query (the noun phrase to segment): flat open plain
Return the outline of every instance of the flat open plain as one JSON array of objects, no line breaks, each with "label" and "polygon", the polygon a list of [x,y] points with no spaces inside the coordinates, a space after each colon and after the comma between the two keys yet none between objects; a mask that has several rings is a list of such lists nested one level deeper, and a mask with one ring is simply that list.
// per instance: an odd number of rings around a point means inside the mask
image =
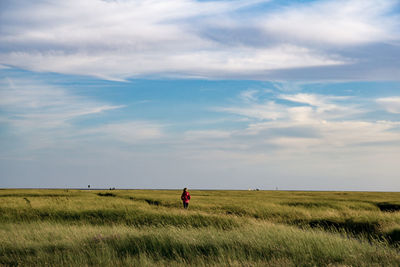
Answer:
[{"label": "flat open plain", "polygon": [[124,266],[128,265],[143,266],[162,265],[225,266],[266,266],[398,266],[400,262],[400,193],[362,192],[251,191],[190,191],[192,198],[188,210],[181,209],[180,190],[86,190],[2,189],[0,193],[0,265],[13,266],[88,266]]}]

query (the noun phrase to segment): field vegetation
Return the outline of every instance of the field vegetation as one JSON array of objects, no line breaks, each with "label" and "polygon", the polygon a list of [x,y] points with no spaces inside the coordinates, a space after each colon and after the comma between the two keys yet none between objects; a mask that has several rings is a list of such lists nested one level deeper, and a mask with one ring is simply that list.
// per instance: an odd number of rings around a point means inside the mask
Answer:
[{"label": "field vegetation", "polygon": [[199,266],[364,266],[400,266],[400,193],[354,192],[226,191],[191,191],[192,199],[188,210],[182,210],[179,190],[22,190],[2,189],[0,195],[0,265],[11,266],[128,266],[153,266],[157,265],[180,266],[188,265]]}]

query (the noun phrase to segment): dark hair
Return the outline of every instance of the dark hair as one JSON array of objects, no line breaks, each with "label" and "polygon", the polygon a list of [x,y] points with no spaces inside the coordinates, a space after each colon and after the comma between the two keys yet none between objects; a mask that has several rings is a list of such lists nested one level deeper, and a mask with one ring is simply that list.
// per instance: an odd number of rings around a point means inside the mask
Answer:
[{"label": "dark hair", "polygon": [[183,191],[187,191],[187,188],[184,188]]}]

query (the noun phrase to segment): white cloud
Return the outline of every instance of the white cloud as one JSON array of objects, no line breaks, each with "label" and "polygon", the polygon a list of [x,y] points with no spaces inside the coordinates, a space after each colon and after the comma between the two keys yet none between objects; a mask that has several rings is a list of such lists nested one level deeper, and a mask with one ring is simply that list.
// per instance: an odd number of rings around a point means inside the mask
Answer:
[{"label": "white cloud", "polygon": [[391,12],[393,7],[398,3],[397,1],[363,0],[355,0],[351,1],[343,0],[337,1],[316,1],[309,5],[304,5],[294,4],[286,9],[270,15],[264,20],[264,27],[267,32],[271,34],[287,41],[308,42],[326,45],[356,45],[368,43],[387,41],[391,41],[399,38],[398,23],[395,19],[385,16]]},{"label": "white cloud", "polygon": [[[264,145],[266,154],[280,153],[290,157],[291,153],[304,153],[323,152],[327,155],[332,155],[339,151],[356,151],[361,146],[372,146],[371,151],[385,143],[400,143],[400,135],[395,129],[399,126],[400,122],[384,121],[364,121],[353,117],[370,111],[353,105],[348,102],[351,98],[347,97],[312,94],[302,94],[291,94],[279,95],[278,98],[302,104],[306,104],[309,106],[292,106],[274,103],[273,101],[263,104],[256,102],[249,104],[240,93],[239,97],[244,103],[238,107],[220,108],[216,111],[231,113],[259,120],[250,122],[245,130],[236,130],[229,140],[233,148],[235,144],[246,143],[248,151],[259,151]],[[398,103],[390,97],[388,101],[392,106],[393,102]]]},{"label": "white cloud", "polygon": [[240,93],[240,98],[245,102],[253,102],[257,100],[258,99],[256,95],[257,95],[258,91],[259,90],[247,90]]},{"label": "white cloud", "polygon": [[[70,1],[66,3],[57,1],[27,2],[6,5],[1,19],[2,29],[0,36],[0,64],[18,67],[36,71],[49,71],[62,73],[91,75],[104,79],[119,80],[150,75],[181,77],[224,78],[250,78],[263,79],[274,76],[273,71],[301,68],[343,66],[359,62],[360,58],[353,57],[348,53],[339,54],[346,49],[332,51],[326,48],[324,44],[350,46],[394,41],[400,39],[396,25],[397,21],[396,16],[388,15],[395,2],[390,0],[378,1],[326,1],[314,3],[291,4],[285,7],[250,14],[242,9],[265,1],[207,1],[203,2],[191,0],[157,1],[103,1],[91,0],[89,1]],[[214,31],[220,26],[224,31],[219,36],[232,37],[233,41],[229,40],[219,40],[209,37],[208,33]],[[259,41],[256,45],[246,40],[247,30],[243,30],[243,25],[247,25]],[[228,21],[227,25],[214,23],[216,21]],[[244,41],[235,42],[236,38]],[[236,16],[242,12],[243,16]]]},{"label": "white cloud", "polygon": [[299,123],[308,123],[316,121],[321,121],[321,120],[320,116],[316,116],[316,112],[313,108],[305,106],[302,106],[298,107],[292,107],[287,109],[288,117],[289,117],[291,121]]},{"label": "white cloud", "polygon": [[31,80],[22,80],[24,79],[13,80],[7,79],[0,82],[0,105],[7,113],[9,122],[26,130],[44,128],[51,128],[69,125],[71,120],[87,115],[92,115],[116,109],[125,107],[121,105],[111,105],[99,102],[89,101],[85,98],[71,94],[61,87],[51,86],[45,84],[41,84]]},{"label": "white cloud", "polygon": [[254,96],[257,92],[255,91],[248,90],[240,93],[239,98],[243,103],[240,105],[232,107],[221,107],[214,109],[217,111],[230,113],[254,119],[263,120],[283,120],[290,119],[294,121],[303,122],[308,121],[343,118],[362,113],[365,111],[354,104],[342,104],[340,103],[351,98],[349,97],[312,94],[301,93],[297,94],[282,94],[277,96],[276,98],[302,104],[306,104],[310,106],[301,106],[293,107],[282,104],[278,104],[274,101],[268,101],[263,103]]},{"label": "white cloud", "polygon": [[[314,106],[321,107],[326,106],[326,100],[333,99],[338,99],[339,97],[326,96],[313,94],[299,93],[301,94],[289,95],[280,95],[279,98],[290,101],[295,102],[308,104],[312,106]],[[332,108],[337,107],[334,105],[332,105]]]},{"label": "white cloud", "polygon": [[189,50],[178,48],[186,40],[177,40],[176,50],[170,52],[168,48],[162,47],[149,51],[130,47],[125,49],[119,48],[114,51],[89,52],[89,51],[73,53],[57,52],[52,51],[44,52],[13,52],[0,55],[1,60],[12,65],[36,71],[53,71],[63,73],[94,76],[104,79],[122,81],[127,78],[156,74],[174,77],[206,77],[213,78],[232,77],[236,75],[261,75],[269,70],[302,67],[330,66],[343,64],[347,63],[345,59],[340,59],[335,56],[325,55],[304,47],[289,45],[282,45],[270,48],[257,49],[244,47],[227,49],[222,48],[193,47]]},{"label": "white cloud", "polygon": [[357,113],[364,112],[359,109],[352,104],[341,105],[340,101],[348,100],[351,97],[338,96],[334,96],[313,94],[299,93],[300,94],[288,95],[279,95],[278,98],[298,103],[307,104],[313,107],[317,113],[329,113],[329,118],[336,118],[346,116],[353,115]]},{"label": "white cloud", "polygon": [[400,97],[388,97],[384,98],[380,98],[375,101],[382,106],[386,111],[391,113],[400,114]]},{"label": "white cloud", "polygon": [[93,116],[101,116],[103,113],[118,109],[124,108],[124,105],[113,105],[75,95],[61,87],[57,87],[29,80],[18,79],[14,80],[3,80],[0,84],[0,106],[4,112],[0,119],[0,123],[7,124],[16,137],[22,137],[23,142],[27,142],[27,148],[32,149],[52,148],[62,147],[67,144],[71,144],[72,141],[82,139],[105,138],[110,141],[116,140],[128,143],[136,143],[140,141],[157,139],[163,136],[163,125],[142,120],[138,121],[112,122],[114,123],[103,122],[95,126],[77,124],[76,120],[81,119],[88,115]]},{"label": "white cloud", "polygon": [[[309,137],[296,136],[296,131],[293,136],[278,135],[266,136],[268,143],[278,145],[282,148],[298,152],[309,152],[323,151],[329,154],[333,154],[339,150],[352,150],[353,148],[370,144],[371,145],[380,146],[380,143],[400,142],[400,137],[398,133],[390,130],[400,124],[386,121],[373,122],[359,121],[328,121],[324,120],[318,121],[304,121],[300,123],[297,121],[284,121],[272,123],[263,123],[253,124],[249,130],[257,129],[258,135],[262,135],[271,130],[281,129],[289,131],[294,131],[298,127],[307,127],[319,135],[312,135]],[[300,147],[303,150],[299,151]]]}]

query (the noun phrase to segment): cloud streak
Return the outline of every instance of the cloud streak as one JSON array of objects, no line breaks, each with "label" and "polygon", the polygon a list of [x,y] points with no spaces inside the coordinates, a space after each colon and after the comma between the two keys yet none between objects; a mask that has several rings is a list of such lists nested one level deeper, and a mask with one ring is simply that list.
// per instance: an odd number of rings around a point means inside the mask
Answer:
[{"label": "cloud streak", "polygon": [[389,97],[385,98],[380,98],[375,101],[382,106],[386,111],[391,113],[400,114],[400,97]]},{"label": "cloud streak", "polygon": [[49,128],[68,125],[70,121],[86,115],[92,115],[115,109],[123,108],[123,105],[111,105],[93,102],[78,96],[73,95],[60,87],[45,85],[47,84],[40,84],[35,81],[29,80],[15,80],[5,79],[0,84],[1,94],[0,107],[8,113],[10,123],[22,126],[25,125],[29,128]]},{"label": "cloud streak", "polygon": [[[332,155],[351,151],[355,152],[363,148],[372,150],[377,149],[384,143],[392,144],[396,147],[400,142],[400,134],[398,130],[400,122],[387,120],[359,120],[360,115],[380,110],[375,108],[369,108],[353,104],[354,98],[346,96],[321,95],[306,93],[276,95],[276,100],[265,101],[252,97],[258,93],[254,91],[245,91],[238,96],[242,102],[233,107],[224,107],[215,109],[219,112],[237,114],[250,120],[247,127],[241,130],[237,129],[231,133],[229,142],[237,145],[231,146],[236,148],[240,144],[247,144],[247,151],[259,151],[264,146],[263,154],[270,155],[283,152],[289,158],[291,154],[308,153],[324,153],[324,155]],[[397,113],[398,101],[397,97],[376,99],[388,112]],[[277,104],[282,99],[290,102]],[[367,105],[371,105],[375,101],[371,100]],[[250,97],[252,102],[247,101]]]},{"label": "cloud streak", "polygon": [[295,4],[295,8],[285,8],[274,14],[269,15],[264,21],[264,29],[270,34],[283,40],[327,46],[342,46],[366,44],[377,42],[388,42],[398,40],[400,32],[398,30],[399,23],[398,19],[398,15],[393,17],[389,16],[383,17],[383,14],[388,14],[393,7],[397,4],[397,1],[376,1],[378,0],[366,1],[359,0],[351,1],[340,1],[315,1],[308,5]]},{"label": "cloud streak", "polygon": [[8,126],[14,134],[22,139],[30,149],[37,149],[63,147],[63,144],[70,144],[75,140],[77,144],[88,138],[101,138],[110,141],[118,141],[126,143],[135,143],[146,140],[157,139],[163,136],[163,125],[142,120],[133,120],[120,122],[116,121],[109,122],[102,120],[95,125],[79,122],[86,119],[100,118],[106,113],[125,108],[127,105],[114,105],[98,101],[91,100],[85,97],[74,95],[70,91],[59,86],[50,85],[32,80],[16,79],[4,79],[0,84],[0,109],[4,112],[0,117],[0,123]]},{"label": "cloud streak", "polygon": [[[103,79],[123,81],[130,78],[151,76],[164,77],[196,77],[216,79],[226,78],[279,79],[286,70],[302,69],[307,73],[297,72],[304,79],[310,71],[306,68],[321,68],[336,67],[340,70],[330,78],[338,79],[349,71],[342,68],[357,68],[360,61],[368,68],[352,78],[367,79],[366,72],[373,72],[373,62],[366,62],[379,60],[379,56],[371,59],[351,51],[355,47],[361,51],[372,44],[386,44],[398,52],[399,31],[399,16],[390,12],[397,3],[391,0],[377,1],[325,1],[314,3],[296,3],[256,12],[258,6],[269,5],[269,1],[208,1],[202,2],[191,0],[157,1],[109,1],[92,0],[83,2],[79,1],[70,1],[63,3],[56,1],[6,1],[2,7],[0,38],[0,64],[32,70],[95,76]],[[385,69],[395,69],[397,62],[395,58],[385,63]],[[326,79],[326,75],[322,72],[319,79]],[[379,46],[374,49],[374,54],[380,50]],[[23,17],[24,22],[17,19]]]}]

